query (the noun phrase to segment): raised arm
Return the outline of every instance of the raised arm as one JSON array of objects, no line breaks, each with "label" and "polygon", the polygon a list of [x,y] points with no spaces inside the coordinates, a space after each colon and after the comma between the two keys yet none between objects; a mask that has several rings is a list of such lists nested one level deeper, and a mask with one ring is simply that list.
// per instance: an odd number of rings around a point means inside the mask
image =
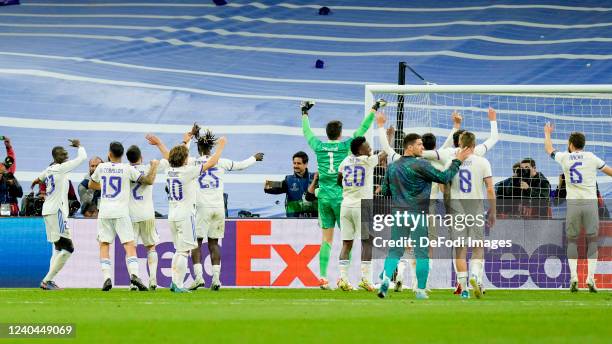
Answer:
[{"label": "raised arm", "polygon": [[147,174],[143,176],[141,176],[138,180],[139,183],[146,185],[150,185],[154,184],[157,172],[157,169],[159,165],[159,160],[152,160],[150,163],[150,167]]},{"label": "raised arm", "polygon": [[264,153],[257,153],[252,156],[244,160],[240,161],[230,161],[230,166],[228,166],[227,170],[230,171],[237,171],[246,169],[254,164],[258,161],[262,161],[264,156]]},{"label": "raised arm", "polygon": [[452,148],[453,146],[453,137],[456,132],[461,128],[462,118],[462,116],[457,111],[453,111],[452,115],[451,116],[453,123],[453,128],[447,137],[440,149],[448,148]]},{"label": "raised arm", "polygon": [[362,121],[358,129],[354,132],[353,137],[362,136],[366,133],[372,124],[376,115],[378,111],[387,105],[387,102],[383,99],[378,99],[374,104],[370,112]]},{"label": "raised arm", "polygon": [[544,128],[544,140],[545,150],[548,155],[551,155],[555,150],[552,143],[551,134],[553,132],[553,128],[552,124],[548,123],[547,122]]},{"label": "raised arm", "polygon": [[227,140],[225,137],[221,137],[218,141],[218,145],[216,150],[215,151],[215,152],[207,162],[202,165],[200,172],[201,173],[213,167],[217,164],[223,150],[227,142]]},{"label": "raised arm", "polygon": [[149,143],[150,144],[156,146],[162,155],[163,159],[168,159],[169,157],[169,151],[168,149],[162,141],[156,136],[152,134],[147,134],[145,137]]},{"label": "raised arm", "polygon": [[83,146],[80,145],[80,141],[76,139],[72,140],[68,140],[71,142],[71,146],[78,148],[77,154],[76,158],[65,162],[60,165],[60,170],[65,173],[73,170],[81,164],[87,160],[87,154]]},{"label": "raised arm", "polygon": [[390,145],[385,131],[384,126],[386,122],[386,116],[381,112],[376,113],[376,119],[378,127],[378,131],[379,141],[384,152],[390,157],[391,161],[395,161],[401,157],[401,155],[394,151],[394,150]]},{"label": "raised arm", "polygon": [[489,107],[488,112],[488,116],[490,123],[490,127],[491,135],[486,141],[481,144],[477,145],[475,149],[475,154],[480,156],[484,156],[488,151],[492,149],[494,145],[499,141],[499,135],[497,125],[496,116],[496,112],[493,108]]}]

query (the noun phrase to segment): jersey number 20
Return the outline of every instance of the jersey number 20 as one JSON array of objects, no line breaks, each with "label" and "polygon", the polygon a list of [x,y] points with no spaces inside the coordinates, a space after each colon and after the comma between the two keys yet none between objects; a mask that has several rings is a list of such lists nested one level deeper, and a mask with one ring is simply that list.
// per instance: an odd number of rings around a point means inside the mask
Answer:
[{"label": "jersey number 20", "polygon": [[364,185],[365,181],[365,176],[366,172],[364,166],[355,166],[352,169],[351,166],[344,166],[344,186],[350,187],[351,186],[355,186],[360,187]]}]

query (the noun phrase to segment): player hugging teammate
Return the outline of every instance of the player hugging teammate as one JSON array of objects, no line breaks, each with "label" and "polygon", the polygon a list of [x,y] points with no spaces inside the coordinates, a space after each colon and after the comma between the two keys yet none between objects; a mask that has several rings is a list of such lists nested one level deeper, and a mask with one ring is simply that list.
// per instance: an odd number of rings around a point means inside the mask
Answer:
[{"label": "player hugging teammate", "polygon": [[[404,154],[396,153],[388,142],[384,127],[386,119],[383,113],[376,114],[381,145],[393,163],[389,165],[385,179],[387,194],[393,197],[392,203],[397,209],[434,214],[442,210],[442,193],[446,191],[452,200],[470,199],[466,203],[476,203],[483,198],[482,183],[486,183],[490,208],[489,217],[491,226],[495,215],[495,205],[490,168],[486,169],[487,162],[482,156],[495,145],[498,139],[496,113],[491,107],[487,112],[491,125],[491,137],[482,144],[476,146],[474,134],[459,129],[463,118],[456,112],[452,112],[453,129],[442,146],[436,150],[435,134],[427,133],[422,136],[415,134],[406,135],[404,139]],[[401,291],[404,264],[400,263],[402,254],[414,255],[415,259],[408,260],[407,265],[412,271],[413,289],[420,300],[428,298],[426,291],[429,272],[432,266],[431,261],[432,247],[416,247],[410,252],[401,253],[399,248],[391,249],[385,263],[383,282],[379,291],[380,298],[386,296],[392,274],[397,266],[396,291]],[[472,261],[472,283],[479,298],[482,294],[482,276],[484,267],[481,248],[473,248],[474,255]],[[456,259],[454,263],[459,282],[463,281],[462,276],[466,273],[465,254],[468,248],[462,247],[453,252]],[[403,233],[404,236],[417,237],[427,236],[431,239],[436,239],[438,234],[436,228],[430,224],[427,228],[418,228],[410,233]],[[458,288],[466,299],[469,295],[465,283],[459,283]],[[401,229],[393,228],[392,235],[401,236]],[[472,212],[485,212],[483,207],[475,207]],[[470,230],[476,234],[484,228],[475,228]],[[415,209],[414,204],[422,203],[422,209]],[[455,213],[465,210],[456,206]],[[459,187],[467,182],[471,187]],[[431,160],[430,164],[419,158]],[[451,228],[451,234],[458,232]],[[459,264],[462,271],[456,270]]]}]

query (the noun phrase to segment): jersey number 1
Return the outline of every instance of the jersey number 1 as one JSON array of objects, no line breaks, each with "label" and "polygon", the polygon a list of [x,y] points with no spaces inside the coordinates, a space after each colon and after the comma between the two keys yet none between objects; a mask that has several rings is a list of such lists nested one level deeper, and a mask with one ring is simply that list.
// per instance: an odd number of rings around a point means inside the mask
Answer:
[{"label": "jersey number 1", "polygon": [[331,174],[336,172],[334,168],[334,159],[333,152],[328,152],[329,162],[330,166],[329,164],[328,174],[329,172]]}]

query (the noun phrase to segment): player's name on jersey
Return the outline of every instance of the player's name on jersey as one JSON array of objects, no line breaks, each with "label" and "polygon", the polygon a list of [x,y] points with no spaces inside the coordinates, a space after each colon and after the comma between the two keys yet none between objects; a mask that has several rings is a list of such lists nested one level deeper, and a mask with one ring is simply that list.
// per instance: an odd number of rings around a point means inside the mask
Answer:
[{"label": "player's name on jersey", "polygon": [[381,237],[375,237],[373,240],[373,247],[384,249],[400,247],[405,248],[425,247],[440,248],[481,247],[496,250],[500,248],[508,248],[512,247],[512,240],[503,240],[475,239],[468,237],[463,237],[452,240],[441,236],[435,239],[431,239],[427,237],[421,237],[418,242],[415,240],[408,237],[402,237],[399,239],[385,239]]},{"label": "player's name on jersey", "polygon": [[120,174],[124,172],[124,169],[120,167],[104,167],[101,172],[104,173],[116,174]]}]

